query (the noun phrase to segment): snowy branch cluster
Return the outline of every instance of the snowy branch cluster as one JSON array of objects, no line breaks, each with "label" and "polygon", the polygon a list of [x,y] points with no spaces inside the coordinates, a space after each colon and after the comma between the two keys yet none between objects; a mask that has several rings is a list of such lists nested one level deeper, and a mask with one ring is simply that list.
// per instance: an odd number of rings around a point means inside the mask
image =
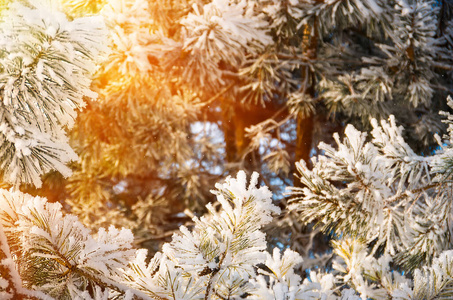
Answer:
[{"label": "snowy branch cluster", "polygon": [[[368,117],[367,110],[378,106],[384,111],[393,100],[400,109],[407,103],[415,107],[432,104],[435,93],[434,82],[442,77],[437,68],[448,69],[452,62],[445,49],[450,49],[453,31],[448,27],[442,37],[436,36],[438,10],[432,1],[396,1],[387,12],[385,3],[374,1],[256,1],[252,0],[174,1],[190,3],[178,11],[170,5],[169,13],[178,16],[177,29],[167,20],[160,20],[162,27],[147,18],[152,12],[152,3],[137,1],[111,1],[102,7],[103,20],[98,17],[75,18],[70,22],[65,15],[34,1],[10,4],[0,23],[0,135],[1,139],[0,158],[3,178],[15,186],[9,190],[0,189],[0,299],[206,299],[342,299],[430,299],[451,297],[453,281],[452,223],[453,115],[445,111],[448,136],[435,136],[439,149],[423,156],[411,148],[394,116],[385,121],[371,120],[371,134],[347,125],[342,139],[338,133],[334,135],[336,146],[320,143],[321,154],[312,160],[312,170],[302,161],[297,164],[302,187],[293,188],[289,207],[282,207],[296,214],[301,223],[314,225],[333,238],[333,268],[308,269],[304,278],[300,270],[310,265],[297,253],[284,245],[270,249],[264,230],[282,210],[273,203],[273,193],[265,186],[258,187],[258,173],[253,173],[249,183],[243,170],[215,186],[216,203],[206,205],[207,213],[201,217],[193,217],[191,227],[183,226],[151,259],[146,249],[135,249],[133,232],[112,226],[92,231],[74,215],[65,213],[62,204],[18,191],[19,183],[32,183],[39,188],[44,173],[54,169],[67,177],[72,173],[67,163],[78,158],[69,145],[66,130],[73,126],[77,109],[84,107],[84,97],[96,98],[91,79],[99,71],[94,85],[99,92],[100,103],[90,102],[96,114],[103,103],[116,123],[117,142],[113,136],[104,136],[101,145],[110,150],[84,160],[71,180],[73,194],[84,195],[77,183],[96,180],[90,168],[96,158],[107,157],[105,164],[118,167],[115,154],[128,151],[130,162],[121,171],[109,169],[112,177],[147,170],[137,158],[143,156],[160,167],[171,182],[174,174],[190,189],[200,188],[198,177],[189,172],[194,158],[186,141],[191,138],[182,128],[190,127],[184,117],[226,95],[244,102],[266,104],[276,96],[289,101],[291,113],[306,118],[316,111],[316,103],[322,98],[330,111],[340,110],[347,116]],[[279,120],[268,119],[243,131],[251,141],[242,158],[263,148],[262,139],[275,144],[279,150],[262,155],[273,173],[289,173],[289,154],[284,148],[280,130],[291,119],[291,115]],[[344,42],[328,36],[329,30],[367,23],[374,41],[364,31],[371,51],[350,47],[342,55],[361,58],[350,63],[360,65],[349,75],[335,61]],[[121,127],[125,122],[119,108],[132,113],[127,122],[154,125],[137,132]],[[235,86],[224,95],[214,96],[203,103],[200,99],[226,85]],[[141,208],[138,216],[142,221],[154,203],[142,201],[133,206]],[[120,143],[132,136],[148,142],[136,147]],[[75,145],[81,151],[96,143],[89,140]],[[79,124],[75,139],[83,140],[83,126]],[[321,43],[319,60],[311,46]],[[97,123],[96,115],[87,115],[88,125]],[[319,100],[309,93],[311,87],[320,94]],[[354,44],[355,35],[349,34],[347,43]],[[121,191],[126,181],[121,181],[114,187]],[[314,87],[316,75],[322,82]],[[108,54],[110,59],[97,69]],[[453,110],[453,100],[449,97],[448,104]]]},{"label": "snowy branch cluster", "polygon": [[83,96],[95,98],[96,94],[90,90],[90,75],[94,73],[105,51],[105,32],[102,19],[98,17],[76,19],[70,23],[63,13],[53,11],[44,6],[30,7],[17,3],[12,3],[7,13],[8,17],[2,19],[0,26],[0,90],[2,99],[0,111],[1,167],[5,180],[15,184],[22,182],[41,186],[40,175],[52,170],[56,170],[67,176],[72,173],[65,163],[77,159],[75,152],[69,147],[64,129],[72,127],[76,114],[75,110],[84,106]]},{"label": "snowy branch cluster", "polygon": [[[274,248],[272,255],[266,252],[265,234],[260,230],[281,210],[272,204],[272,193],[265,187],[257,188],[258,174],[254,173],[248,186],[245,173],[241,171],[236,178],[229,178],[214,191],[219,206],[208,205],[209,215],[194,219],[195,225],[192,231],[183,226],[170,242],[147,263],[146,249],[134,250],[132,246],[133,236],[130,230],[111,228],[93,234],[72,215],[63,215],[61,205],[19,192],[2,190],[0,210],[2,251],[1,270],[2,296],[11,298],[20,295],[44,299],[162,299],[380,299],[391,297],[397,299],[416,299],[449,295],[453,260],[449,244],[451,195],[445,165],[451,163],[446,156],[451,150],[450,145],[434,156],[422,158],[413,153],[401,137],[401,130],[391,120],[375,126],[371,143],[364,140],[366,135],[349,126],[343,143],[338,138],[338,150],[326,145],[321,145],[327,154],[319,157],[312,171],[300,164],[301,180],[306,187],[297,191],[304,197],[294,198],[291,209],[297,209],[305,222],[315,219],[326,229],[339,235],[334,245],[336,259],[331,273],[310,272],[309,278],[302,281],[294,269],[303,262],[299,254],[287,248],[282,255],[280,249]],[[396,264],[413,274],[413,280],[392,268]]]},{"label": "snowy branch cluster", "polygon": [[[379,285],[371,285],[362,278],[355,278],[356,274],[350,274],[344,277],[365,297],[381,298],[378,293],[384,292],[397,298],[413,299],[434,293],[433,288],[440,295],[449,295],[449,288],[430,285],[444,284],[448,286],[450,280],[449,261],[451,257],[452,212],[451,165],[451,129],[443,142],[439,136],[439,149],[433,156],[419,156],[408,146],[403,137],[403,128],[396,125],[395,119],[392,115],[388,121],[380,121],[372,120],[373,128],[371,138],[348,124],[342,141],[337,133],[335,137],[337,148],[321,143],[319,147],[325,153],[313,159],[313,169],[309,170],[303,162],[297,164],[303,188],[294,188],[292,202],[289,209],[296,210],[302,221],[308,223],[314,221],[324,232],[338,236],[347,243],[343,245],[339,243],[336,250],[340,256],[344,258],[348,266],[341,269],[347,274],[353,270],[367,274],[369,280],[378,281]],[[414,271],[414,283],[398,286],[405,291],[397,290],[398,284],[391,283],[400,277],[391,279],[381,278],[382,274],[389,273],[389,261],[400,269],[411,272],[422,265],[433,265],[433,270]],[[377,263],[388,269],[375,276],[367,268]],[[426,286],[420,286],[422,276],[427,276]],[[451,126],[451,114],[445,113],[448,117],[447,123]],[[453,101],[449,97],[448,104],[453,108]],[[357,257],[349,257],[352,251]],[[365,249],[370,248],[370,253]]]},{"label": "snowy branch cluster", "polygon": [[280,249],[275,248],[272,256],[266,252],[265,234],[259,229],[272,220],[272,215],[281,211],[272,204],[271,194],[267,187],[257,188],[258,173],[254,174],[248,187],[245,172],[240,172],[236,178],[228,178],[224,184],[218,184],[215,193],[222,208],[216,210],[212,205],[208,206],[209,214],[201,218],[194,218],[195,226],[193,231],[181,226],[179,234],[175,234],[171,243],[167,244],[147,263],[146,249],[134,250],[131,246],[134,237],[128,229],[119,230],[112,227],[107,230],[102,229],[93,235],[72,215],[62,215],[61,204],[49,203],[43,198],[35,197],[19,192],[3,190],[0,202],[2,257],[0,268],[3,274],[0,278],[2,299],[13,299],[22,295],[43,299],[132,299],[227,299],[237,298],[258,299],[286,299],[290,297],[310,297],[314,299],[335,293],[330,290],[334,285],[333,276],[312,273],[313,280],[301,282],[301,277],[292,270],[303,261],[297,253],[287,249],[281,256]]}]

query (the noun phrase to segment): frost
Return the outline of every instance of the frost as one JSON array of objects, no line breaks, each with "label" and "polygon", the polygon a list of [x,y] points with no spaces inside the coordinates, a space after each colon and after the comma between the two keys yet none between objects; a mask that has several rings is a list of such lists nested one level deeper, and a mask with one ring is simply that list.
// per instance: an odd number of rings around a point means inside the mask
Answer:
[{"label": "frost", "polygon": [[[76,160],[77,156],[67,143],[64,130],[65,126],[71,126],[76,115],[76,109],[84,106],[83,96],[92,97],[96,95],[90,90],[90,77],[96,70],[96,64],[100,62],[106,50],[103,41],[106,37],[102,20],[96,17],[77,19],[69,22],[63,14],[37,2],[32,1],[28,7],[14,1],[9,8],[7,21],[3,20],[0,24],[0,31],[3,38],[0,51],[10,54],[0,56],[1,71],[0,76],[0,85],[3,103],[0,120],[1,128],[0,137],[2,144],[2,166],[6,180],[17,185],[19,182],[32,183],[39,187],[41,183],[40,176],[53,168],[68,177],[70,170],[65,166],[69,161]],[[18,35],[21,39],[17,40]]]},{"label": "frost", "polygon": [[253,10],[248,9],[247,2],[243,0],[237,3],[229,0],[215,0],[207,4],[200,10],[195,4],[194,9],[194,13],[190,13],[181,23],[187,30],[187,38],[185,39],[184,48],[194,54],[200,52],[211,57],[217,57],[234,65],[238,64],[238,59],[240,60],[245,54],[245,49],[249,49],[252,44],[261,48],[265,46],[271,42],[271,38],[266,33],[266,23],[262,17],[253,13]]}]

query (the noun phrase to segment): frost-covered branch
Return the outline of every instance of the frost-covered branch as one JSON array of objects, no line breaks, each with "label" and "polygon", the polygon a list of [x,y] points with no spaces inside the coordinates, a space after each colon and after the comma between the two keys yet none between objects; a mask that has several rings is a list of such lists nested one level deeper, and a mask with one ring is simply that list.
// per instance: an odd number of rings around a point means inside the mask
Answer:
[{"label": "frost-covered branch", "polygon": [[314,168],[310,171],[302,162],[298,166],[304,188],[294,188],[293,193],[298,196],[292,200],[291,208],[297,210],[304,222],[317,222],[325,232],[333,231],[337,235],[350,235],[364,240],[365,244],[372,246],[372,253],[382,252],[391,256],[396,263],[400,264],[411,271],[424,263],[428,264],[443,251],[450,248],[451,189],[448,177],[441,176],[450,170],[449,160],[442,158],[451,150],[449,145],[431,156],[419,156],[408,146],[403,137],[402,127],[397,127],[395,117],[390,117],[389,122],[383,121],[379,124],[375,119],[371,122],[374,128],[371,132],[372,139],[368,139],[366,133],[360,132],[349,125],[345,131],[345,137],[342,142],[336,134],[337,149],[325,144],[319,144],[324,153],[314,160]]},{"label": "frost-covered branch", "polygon": [[90,90],[90,77],[96,70],[96,65],[102,58],[106,50],[103,41],[106,37],[103,22],[97,17],[76,19],[69,22],[65,15],[44,6],[30,2],[28,6],[15,2],[8,7],[7,18],[3,17],[0,23],[0,90],[2,100],[0,110],[0,138],[2,145],[0,149],[1,166],[5,180],[15,184],[22,182],[31,183],[37,186],[41,185],[40,175],[55,169],[67,177],[71,172],[66,163],[78,158],[68,144],[64,129],[73,126],[76,110],[84,106],[83,96],[96,98],[96,94]]},{"label": "frost-covered branch", "polygon": [[1,190],[0,222],[4,229],[7,239],[1,241],[11,246],[15,257],[14,262],[18,267],[19,273],[26,287],[36,289],[59,299],[81,297],[88,297],[88,287],[92,286],[93,290],[97,286],[104,290],[108,288],[115,292],[126,293],[130,288],[116,283],[116,277],[120,276],[121,270],[132,258],[136,251],[132,249],[132,233],[126,229],[118,230],[112,227],[107,230],[101,229],[93,238],[88,229],[81,224],[75,216],[69,215],[64,216],[61,210],[61,205],[56,203],[49,203],[44,199],[17,192]]}]

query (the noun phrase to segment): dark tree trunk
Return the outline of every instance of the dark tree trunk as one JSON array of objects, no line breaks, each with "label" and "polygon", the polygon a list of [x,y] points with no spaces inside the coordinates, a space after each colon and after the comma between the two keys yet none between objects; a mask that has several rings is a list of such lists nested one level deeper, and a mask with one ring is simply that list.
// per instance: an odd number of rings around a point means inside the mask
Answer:
[{"label": "dark tree trunk", "polygon": [[225,98],[221,98],[222,114],[222,123],[224,135],[225,144],[226,160],[229,163],[236,162],[237,160],[238,152],[236,144],[236,126],[237,126],[235,122],[237,117],[235,113],[234,103],[232,103]]},{"label": "dark tree trunk", "polygon": [[247,158],[245,157],[248,145],[250,141],[246,136],[246,132],[245,129],[253,124],[250,119],[251,111],[242,103],[237,103],[223,99],[222,105],[223,117],[223,129],[225,137],[226,151],[226,158],[227,162],[238,162]]},{"label": "dark tree trunk", "polygon": [[[309,160],[312,148],[313,132],[313,124],[314,118],[311,116],[304,116],[300,114],[297,117],[297,130],[295,158],[296,162],[302,160],[306,162],[308,167],[310,164]],[[305,25],[302,46],[304,54],[307,58],[312,59],[316,58],[316,54],[318,41],[316,31],[312,29],[316,26],[316,19],[313,25]],[[301,68],[301,81],[302,85],[301,89],[311,98],[315,98],[315,76],[308,66]]]},{"label": "dark tree trunk", "polygon": [[312,148],[313,130],[313,116],[308,117],[304,117],[300,115],[297,118],[297,130],[296,145],[295,156],[296,162],[303,160],[309,165],[310,153]]},{"label": "dark tree trunk", "polygon": [[235,102],[224,98],[221,105],[222,109],[222,120],[226,151],[226,160],[230,163],[243,161],[243,167],[250,171],[254,170],[259,172],[260,164],[260,160],[258,151],[254,151],[250,152],[249,148],[250,140],[246,135],[246,128],[261,122],[273,116],[276,111],[276,107],[265,107],[249,104],[245,104],[241,102]]}]

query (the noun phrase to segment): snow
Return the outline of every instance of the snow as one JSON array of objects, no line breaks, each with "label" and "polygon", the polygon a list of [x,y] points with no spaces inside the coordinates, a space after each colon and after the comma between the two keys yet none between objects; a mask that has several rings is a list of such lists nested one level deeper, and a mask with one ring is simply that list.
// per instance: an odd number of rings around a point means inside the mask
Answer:
[{"label": "snow", "polygon": [[[453,157],[450,145],[446,143],[440,152],[430,157],[418,156],[406,142],[394,116],[387,121],[372,120],[371,136],[348,124],[343,140],[335,134],[336,146],[320,144],[323,155],[313,162],[314,168],[310,171],[305,164],[298,164],[304,188],[298,191],[303,195],[289,208],[296,208],[306,221],[318,221],[338,237],[335,247],[338,259],[334,264],[338,274],[312,273],[303,283],[295,270],[304,262],[300,255],[289,249],[274,249],[272,254],[265,252],[267,246],[263,229],[281,209],[272,203],[272,194],[266,186],[259,186],[258,173],[253,173],[249,181],[244,171],[217,184],[214,193],[220,209],[208,204],[208,215],[194,219],[194,229],[182,226],[169,243],[146,265],[146,251],[133,249],[133,234],[129,229],[111,227],[92,233],[74,215],[64,215],[61,205],[15,191],[0,190],[0,250],[5,257],[0,264],[8,270],[8,280],[0,277],[0,289],[12,284],[18,292],[42,299],[52,299],[44,293],[55,288],[58,283],[48,282],[39,287],[43,292],[24,290],[6,235],[14,232],[22,243],[20,251],[29,254],[30,260],[50,261],[53,274],[68,279],[67,292],[75,299],[107,299],[119,292],[127,300],[136,296],[146,299],[163,297],[171,291],[176,299],[199,299],[215,291],[221,293],[234,289],[238,296],[249,295],[249,299],[339,298],[339,281],[353,288],[341,290],[341,299],[385,298],[389,295],[406,299],[429,295],[440,290],[450,282],[453,265],[453,253],[445,241],[450,229],[451,209],[450,194],[441,192]],[[41,184],[40,175],[56,169],[66,177],[72,173],[67,163],[78,158],[65,137],[65,129],[72,126],[77,109],[84,106],[83,98],[98,95],[90,89],[90,77],[106,54],[107,33],[101,17],[77,18],[70,22],[65,15],[32,1],[30,6],[15,1],[8,12],[9,19],[0,24],[0,50],[9,54],[1,57],[0,87],[3,91],[3,108],[0,121],[4,158],[0,164],[6,179],[14,184],[32,183],[38,188]],[[259,2],[216,0],[197,5],[181,20],[183,43],[149,35],[148,2],[144,0],[121,1],[111,0],[102,12],[110,28],[110,44],[116,51],[106,68],[118,68],[119,73],[132,75],[153,71],[155,67],[148,59],[148,54],[179,47],[199,65],[213,66],[226,61],[240,69],[245,55],[258,53],[273,43],[268,30],[278,29],[291,18],[305,18],[301,5],[312,5],[310,13],[319,17],[324,7],[333,21],[338,14],[353,15],[358,8],[360,18],[367,18],[384,12],[377,1],[326,1],[320,4],[291,0],[283,5],[281,1],[269,1],[263,16],[255,6]],[[408,65],[407,47],[416,47],[424,54],[410,59],[421,66],[420,77],[412,77],[407,89],[407,100],[415,106],[428,105],[433,94],[430,64],[433,60],[434,32],[426,32],[435,25],[434,18],[424,18],[424,12],[434,9],[427,4],[397,1],[396,10],[402,13],[395,18],[399,32],[388,36],[395,44],[381,49],[389,56],[385,62],[390,68]],[[422,254],[433,260],[432,265],[415,270],[413,283],[391,268],[391,257],[399,252],[409,255]],[[359,79],[366,82],[379,74],[379,89],[390,95],[393,87],[386,70],[377,67],[361,70]],[[85,277],[108,289],[94,288],[94,296],[85,290],[80,277]],[[137,25],[141,29],[129,35],[117,25],[118,21]],[[121,180],[113,189],[118,193],[127,188]],[[339,79],[354,85],[356,78],[344,76]],[[405,23],[405,17],[415,17],[414,27]],[[361,99],[361,93],[351,92],[349,100]],[[453,139],[452,115],[446,114],[450,120],[450,143]],[[221,77],[208,67],[204,71],[208,76]],[[172,46],[153,45],[155,40],[169,42]],[[125,54],[124,64],[116,65],[120,54]],[[263,88],[260,81],[251,84],[254,89]],[[0,297],[15,297],[0,291]],[[384,252],[377,259],[377,250]],[[268,138],[264,133],[257,138]],[[268,269],[259,269],[263,263]],[[366,63],[375,64],[371,58]]]},{"label": "snow", "polygon": [[[101,61],[106,50],[104,41],[106,37],[102,19],[98,17],[78,19],[69,22],[65,15],[45,5],[40,5],[32,1],[28,7],[14,1],[10,6],[7,21],[0,22],[0,32],[3,37],[1,45],[10,55],[1,58],[2,69],[7,72],[0,77],[0,87],[4,89],[3,98],[4,108],[0,122],[3,134],[7,141],[3,147],[9,147],[14,156],[4,158],[5,179],[14,184],[21,182],[32,183],[39,187],[41,183],[40,175],[54,168],[67,176],[71,173],[65,164],[78,158],[67,143],[64,126],[70,127],[76,115],[75,109],[84,106],[83,96],[95,97],[97,95],[90,90],[90,81],[88,76],[95,71],[97,62]],[[36,116],[26,119],[27,114]],[[12,74],[20,74],[19,78]],[[17,41],[17,35],[22,38]],[[41,115],[35,113],[40,111]]]}]

